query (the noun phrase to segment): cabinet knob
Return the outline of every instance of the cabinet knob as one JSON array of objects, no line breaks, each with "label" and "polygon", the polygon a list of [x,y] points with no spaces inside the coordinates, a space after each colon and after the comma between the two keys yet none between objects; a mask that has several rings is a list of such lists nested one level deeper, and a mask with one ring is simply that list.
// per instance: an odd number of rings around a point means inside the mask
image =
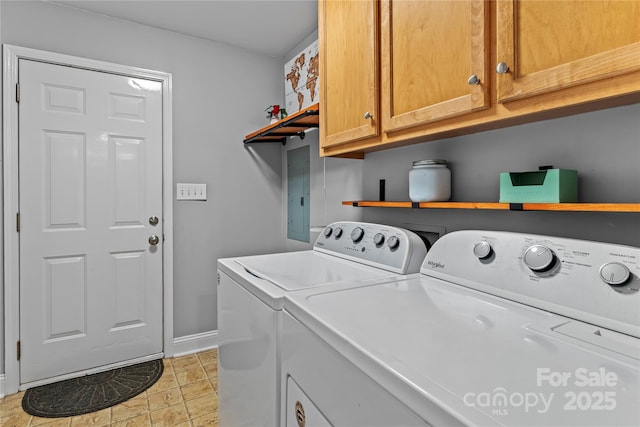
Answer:
[{"label": "cabinet knob", "polygon": [[369,112],[365,112],[364,114],[364,118],[367,119],[372,119],[373,117],[373,115]]},{"label": "cabinet knob", "polygon": [[504,74],[508,72],[509,71],[509,67],[505,62],[501,62],[497,64],[496,68],[496,72],[499,74]]},{"label": "cabinet knob", "polygon": [[476,74],[472,74],[468,79],[468,81],[467,81],[469,85],[476,85],[480,84],[481,80],[480,79]]}]

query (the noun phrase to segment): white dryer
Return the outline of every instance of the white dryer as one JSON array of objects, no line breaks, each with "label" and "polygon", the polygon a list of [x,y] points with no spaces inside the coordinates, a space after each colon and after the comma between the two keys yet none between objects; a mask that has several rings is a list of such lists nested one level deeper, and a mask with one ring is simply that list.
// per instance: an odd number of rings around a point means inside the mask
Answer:
[{"label": "white dryer", "polygon": [[262,426],[273,427],[280,424],[280,379],[279,362],[283,298],[285,294],[328,285],[340,286],[356,283],[364,284],[402,278],[409,274],[417,274],[426,253],[425,243],[415,233],[395,227],[357,222],[339,222],[327,226],[315,243],[312,250],[222,259],[218,260],[218,328],[219,350],[218,376],[219,388],[219,422],[221,426]]},{"label": "white dryer", "polygon": [[459,231],[442,236],[430,249],[419,276],[377,284],[322,288],[322,292],[306,291],[286,296],[284,305],[281,380],[284,425],[387,426],[413,425],[536,426],[640,426],[640,248],[552,237],[488,231]]}]

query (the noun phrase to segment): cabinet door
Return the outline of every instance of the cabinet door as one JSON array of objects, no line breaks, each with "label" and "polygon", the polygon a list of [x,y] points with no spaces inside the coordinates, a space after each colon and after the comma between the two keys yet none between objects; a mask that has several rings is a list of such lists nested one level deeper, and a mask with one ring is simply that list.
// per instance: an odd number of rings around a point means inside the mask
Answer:
[{"label": "cabinet door", "polygon": [[498,101],[502,102],[544,93],[640,70],[640,1],[589,0],[585,1],[571,0],[550,1],[528,0],[504,0],[497,3],[497,61],[508,65],[509,71],[497,77]]},{"label": "cabinet door", "polygon": [[387,132],[427,123],[485,108],[489,105],[487,77],[488,55],[488,4],[481,0],[445,1],[439,0],[419,1],[385,0],[381,2],[382,88],[383,130]]},{"label": "cabinet door", "polygon": [[378,25],[378,6],[376,0],[358,1],[349,1],[319,0],[319,29],[321,74],[321,100],[320,105],[321,115],[320,138],[322,148],[378,135],[379,131],[378,100],[378,71],[379,65],[377,23]]}]

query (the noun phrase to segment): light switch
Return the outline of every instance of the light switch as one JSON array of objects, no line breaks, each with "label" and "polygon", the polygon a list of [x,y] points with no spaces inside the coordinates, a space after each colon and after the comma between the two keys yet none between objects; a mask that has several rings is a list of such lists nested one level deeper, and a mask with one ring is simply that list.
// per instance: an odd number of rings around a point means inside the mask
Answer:
[{"label": "light switch", "polygon": [[206,184],[190,183],[177,183],[177,200],[207,200]]}]

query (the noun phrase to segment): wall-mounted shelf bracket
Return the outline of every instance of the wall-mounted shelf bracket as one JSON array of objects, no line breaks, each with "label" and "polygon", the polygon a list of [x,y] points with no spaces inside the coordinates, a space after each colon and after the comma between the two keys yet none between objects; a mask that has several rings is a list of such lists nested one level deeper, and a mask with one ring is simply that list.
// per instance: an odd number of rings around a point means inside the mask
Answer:
[{"label": "wall-mounted shelf bracket", "polygon": [[319,103],[288,116],[281,120],[245,136],[244,144],[255,143],[261,143],[278,142],[285,146],[286,138],[290,136],[297,136],[303,140],[305,136],[305,130],[319,127]]}]

